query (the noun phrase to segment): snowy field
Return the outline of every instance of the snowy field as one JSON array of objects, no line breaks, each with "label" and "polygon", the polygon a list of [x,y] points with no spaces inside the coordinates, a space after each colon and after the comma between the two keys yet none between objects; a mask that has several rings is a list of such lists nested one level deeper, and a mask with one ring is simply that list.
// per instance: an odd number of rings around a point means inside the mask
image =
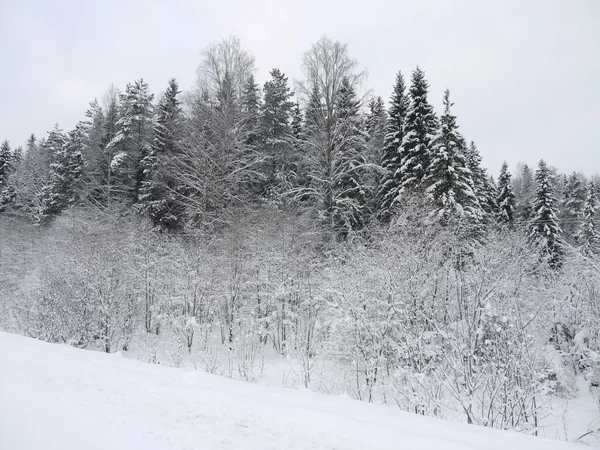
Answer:
[{"label": "snowy field", "polygon": [[19,336],[0,333],[0,450],[167,449],[418,449],[551,450],[583,448],[577,445],[408,414],[392,408],[302,390],[245,383],[203,373],[164,367],[127,359],[119,355],[80,350],[64,345],[50,344]]}]

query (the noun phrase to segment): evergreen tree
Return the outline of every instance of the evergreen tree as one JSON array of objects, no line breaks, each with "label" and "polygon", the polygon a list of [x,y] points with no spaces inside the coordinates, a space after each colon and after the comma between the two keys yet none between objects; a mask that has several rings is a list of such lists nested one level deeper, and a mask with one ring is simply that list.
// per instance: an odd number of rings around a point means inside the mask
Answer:
[{"label": "evergreen tree", "polygon": [[373,212],[377,212],[379,208],[378,195],[382,177],[381,165],[385,138],[385,131],[387,119],[387,115],[382,98],[378,97],[369,101],[368,108],[368,112],[365,123],[365,128],[367,135],[367,145],[365,155],[365,161],[372,169],[368,171],[368,175],[363,181],[365,184],[365,190],[369,193],[368,204],[368,209]]},{"label": "evergreen tree", "polygon": [[516,205],[515,212],[515,220],[524,225],[528,225],[532,218],[533,214],[533,203],[535,195],[535,185],[533,173],[527,164],[523,164],[519,163],[517,171],[517,177],[514,188]]},{"label": "evergreen tree", "polygon": [[591,182],[588,191],[584,206],[583,218],[580,225],[577,240],[582,253],[587,256],[596,255],[600,253],[600,237],[598,233],[597,224],[598,198],[596,192],[596,188],[595,183]]},{"label": "evergreen tree", "polygon": [[563,210],[561,216],[561,221],[563,232],[565,239],[573,242],[579,230],[588,194],[583,180],[576,173],[572,173],[569,177],[564,189],[563,196]]},{"label": "evergreen tree", "polygon": [[14,197],[14,193],[9,184],[9,177],[13,164],[13,159],[11,153],[10,143],[5,139],[0,146],[0,212],[4,211],[7,205],[13,201]]},{"label": "evergreen tree", "polygon": [[53,150],[53,156],[50,168],[50,183],[43,188],[41,195],[41,206],[37,220],[41,223],[47,222],[75,203],[77,196],[77,185],[81,175],[83,160],[83,154],[86,137],[84,128],[79,124],[66,138],[59,128],[50,133],[48,140]]},{"label": "evergreen tree", "polygon": [[334,144],[336,151],[332,161],[324,161],[325,166],[330,166],[334,175],[331,190],[331,204],[326,207],[330,209],[333,227],[343,236],[350,230],[361,228],[366,220],[366,195],[363,181],[365,174],[365,169],[361,167],[365,164],[364,156],[368,136],[363,128],[361,118],[359,114],[360,103],[348,78],[344,76],[336,100],[336,109],[334,133]]},{"label": "evergreen tree", "polygon": [[118,150],[111,161],[111,168],[117,177],[118,191],[134,202],[137,201],[143,170],[139,163],[150,151],[152,134],[154,122],[152,101],[154,97],[149,91],[147,83],[140,79],[131,84],[127,84],[125,92],[120,97],[119,119],[116,124],[116,133],[107,148]]},{"label": "evergreen tree", "polygon": [[547,257],[550,266],[555,268],[560,266],[564,252],[562,238],[562,232],[558,224],[556,204],[556,199],[553,190],[553,182],[551,170],[542,159],[539,163],[535,176],[537,187],[534,202],[534,216],[530,224],[530,235],[532,239],[541,249],[545,257]]},{"label": "evergreen tree", "polygon": [[173,78],[157,107],[153,142],[149,152],[141,161],[143,172],[139,195],[140,211],[149,216],[155,225],[165,229],[174,229],[183,227],[183,212],[177,200],[177,178],[173,168],[173,159],[177,152],[177,147],[180,136],[182,122],[180,101],[178,97],[180,93],[177,81]]},{"label": "evergreen tree", "polygon": [[498,190],[497,203],[499,210],[499,214],[498,218],[499,222],[510,225],[514,224],[515,198],[512,185],[510,172],[508,170],[508,163],[503,162],[498,180]]},{"label": "evergreen tree", "polygon": [[378,97],[369,101],[368,108],[369,109],[365,124],[365,128],[368,136],[368,144],[367,159],[370,163],[379,165],[381,162],[385,136],[385,129],[387,117],[383,101],[381,97]]},{"label": "evergreen tree", "polygon": [[292,150],[292,130],[290,125],[294,104],[291,100],[293,93],[288,85],[288,79],[280,70],[275,68],[270,73],[271,79],[264,84],[264,101],[261,107],[260,126],[260,134],[262,145],[266,158],[266,162],[262,168],[266,182],[263,188],[263,195],[269,196],[289,188],[289,175],[293,157]]},{"label": "evergreen tree", "polygon": [[325,113],[319,89],[317,84],[313,84],[305,114],[305,120],[306,136],[313,139],[317,138],[323,127],[325,118]]},{"label": "evergreen tree", "polygon": [[437,128],[437,121],[432,107],[427,100],[428,86],[424,72],[418,68],[412,73],[412,83],[410,89],[410,105],[406,115],[403,127],[404,136],[400,148],[400,166],[396,169],[395,177],[400,177],[400,187],[397,197],[401,197],[416,188],[420,187],[430,162],[431,156],[432,141],[435,136]]},{"label": "evergreen tree", "polygon": [[400,157],[400,147],[404,138],[404,122],[410,104],[409,99],[405,92],[405,85],[402,73],[398,72],[390,102],[388,118],[386,125],[383,149],[381,159],[381,165],[384,171],[381,179],[377,196],[378,205],[378,217],[384,221],[390,218],[401,184]]},{"label": "evergreen tree", "polygon": [[11,163],[11,150],[10,145],[8,140],[4,140],[0,146],[0,192],[6,187],[8,180],[8,176],[10,171]]},{"label": "evergreen tree", "polygon": [[298,142],[302,139],[303,135],[303,123],[302,112],[300,106],[298,102],[296,102],[292,111],[291,129],[293,138]]},{"label": "evergreen tree", "polygon": [[481,166],[481,156],[474,142],[471,142],[469,147],[465,147],[465,155],[467,166],[471,172],[475,193],[483,213],[483,222],[487,224],[492,223],[498,214],[498,207],[496,202],[497,196],[496,188],[487,173],[487,170]]},{"label": "evergreen tree", "polygon": [[440,120],[441,124],[439,132],[433,142],[430,158],[430,162],[423,182],[427,187],[426,192],[433,204],[433,210],[430,215],[430,220],[447,224],[451,222],[461,222],[471,230],[478,229],[481,218],[481,211],[475,192],[470,170],[467,166],[462,147],[463,140],[459,134],[455,116],[451,112],[451,104],[448,90],[446,89],[443,102],[444,106],[444,113]]},{"label": "evergreen tree", "polygon": [[248,145],[252,146],[256,144],[259,137],[260,117],[259,113],[260,105],[259,89],[253,75],[250,75],[246,83],[245,82],[242,98],[242,105],[245,121],[245,126],[248,131],[248,135],[246,141]]}]

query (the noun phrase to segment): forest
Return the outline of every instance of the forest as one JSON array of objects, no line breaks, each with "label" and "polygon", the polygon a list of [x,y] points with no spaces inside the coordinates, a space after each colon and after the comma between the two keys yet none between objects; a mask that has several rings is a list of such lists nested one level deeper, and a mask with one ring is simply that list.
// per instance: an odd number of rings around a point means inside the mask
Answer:
[{"label": "forest", "polygon": [[582,378],[594,394],[600,382],[600,239],[598,233],[600,176],[580,173],[565,174],[542,159],[535,168],[518,161],[504,163],[496,176],[484,168],[477,145],[461,134],[449,90],[443,93],[443,111],[434,111],[425,72],[417,66],[410,74],[390,74],[391,96],[388,102],[367,89],[365,75],[345,44],[323,37],[302,54],[303,80],[291,80],[275,67],[262,87],[255,82],[256,60],[234,35],[204,48],[194,87],[183,93],[173,78],[156,98],[142,78],[120,88],[112,86],[84,112],[72,131],[64,131],[58,124],[44,136],[31,135],[21,147],[5,141],[0,145],[0,330],[108,353],[123,352],[145,361],[172,366],[190,365],[206,372],[258,382],[270,360],[284,361],[290,367],[288,384],[365,401],[382,403],[418,414],[460,419],[468,423],[538,434],[556,402],[578,396],[577,380]]}]

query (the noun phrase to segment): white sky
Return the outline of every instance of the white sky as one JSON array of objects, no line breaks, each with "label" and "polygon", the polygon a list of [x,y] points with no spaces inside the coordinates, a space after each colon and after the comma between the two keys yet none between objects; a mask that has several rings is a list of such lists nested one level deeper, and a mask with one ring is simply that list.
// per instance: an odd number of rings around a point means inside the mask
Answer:
[{"label": "white sky", "polygon": [[314,0],[165,1],[135,0],[0,0],[0,140],[9,139],[14,146],[23,145],[31,132],[41,138],[57,121],[66,131],[82,118],[90,100],[101,97],[111,83],[120,88],[142,76],[156,94],[164,90],[170,77],[177,77],[183,91],[193,84],[202,48],[234,32],[257,59],[259,82],[265,82],[271,69],[278,66],[291,79],[301,77],[301,54],[323,35],[348,44],[351,55],[369,72],[368,87],[388,101],[396,72],[402,69],[408,82],[416,64],[425,70],[431,86],[430,97],[439,113],[444,88],[450,88],[461,131],[468,140],[475,140],[482,154],[484,163],[495,177],[504,158],[514,170],[518,160],[534,165],[542,157],[562,171],[600,172],[600,0],[423,0],[406,2],[398,0]]}]

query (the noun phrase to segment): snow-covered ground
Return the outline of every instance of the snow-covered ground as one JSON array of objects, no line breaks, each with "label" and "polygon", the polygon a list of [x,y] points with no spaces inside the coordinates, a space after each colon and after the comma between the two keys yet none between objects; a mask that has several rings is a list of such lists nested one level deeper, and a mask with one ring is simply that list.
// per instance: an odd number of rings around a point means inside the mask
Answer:
[{"label": "snow-covered ground", "polygon": [[168,449],[412,449],[552,450],[582,448],[572,444],[413,415],[391,408],[302,390],[245,383],[200,372],[169,368],[96,352],[79,350],[65,345],[54,345],[15,335],[0,333],[0,450]]}]

